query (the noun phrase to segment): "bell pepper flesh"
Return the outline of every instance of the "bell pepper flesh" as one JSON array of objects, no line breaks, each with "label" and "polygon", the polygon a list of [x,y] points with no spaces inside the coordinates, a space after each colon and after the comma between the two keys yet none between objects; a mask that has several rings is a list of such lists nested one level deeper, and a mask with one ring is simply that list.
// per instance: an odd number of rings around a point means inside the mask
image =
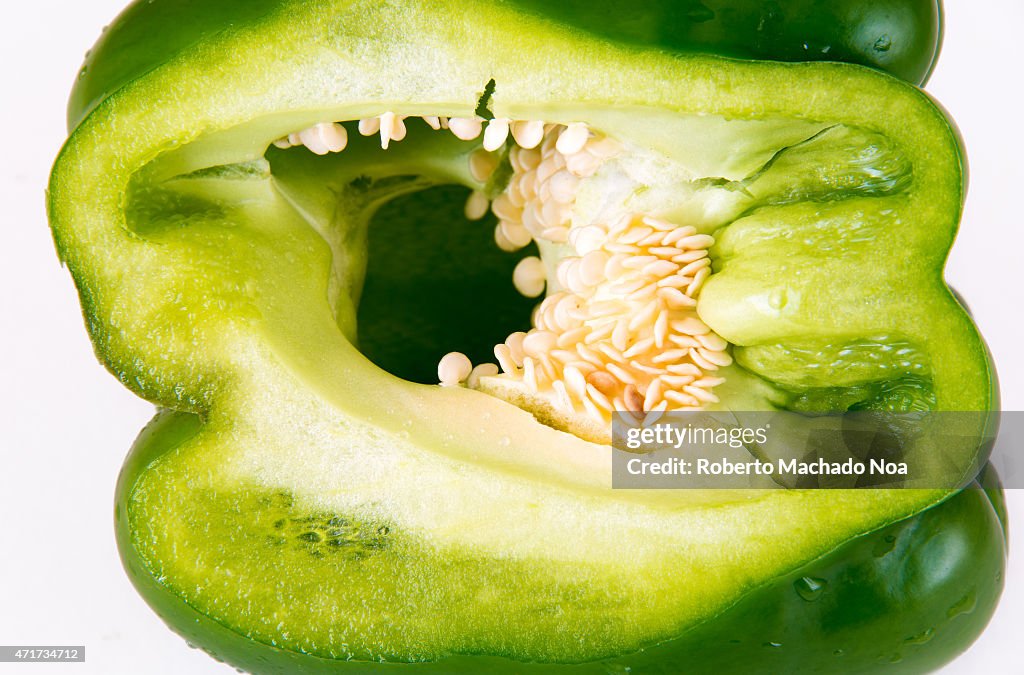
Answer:
[{"label": "bell pepper flesh", "polygon": [[[849,65],[745,62],[617,45],[503,5],[478,2],[424,9],[286,2],[182,39],[182,50],[97,95],[80,97],[79,123],[55,166],[48,202],[58,248],[75,279],[98,354],[127,386],[160,405],[201,415],[201,427],[174,416],[153,435],[189,436],[152,453],[143,442],[129,461],[119,491],[119,540],[127,566],[144,594],[179,632],[206,625],[192,640],[254,671],[317,656],[324,663],[494,658],[561,663],[621,658],[696,630],[730,627],[726,614],[826,554],[851,561],[846,547],[903,518],[934,519],[971,499],[945,490],[616,493],[607,489],[608,457],[596,446],[533,422],[529,414],[473,391],[427,387],[386,375],[353,346],[379,321],[375,349],[402,357],[402,321],[366,310],[388,301],[370,282],[408,274],[408,265],[368,259],[369,224],[380,202],[440,183],[476,186],[464,167],[468,148],[452,139],[409,139],[386,153],[357,142],[343,155],[323,159],[266,149],[272,140],[325,119],[355,120],[388,110],[410,115],[472,116],[491,80],[490,111],[499,118],[577,121],[667,156],[693,176],[722,179],[727,185],[676,205],[708,230],[728,222],[711,254],[716,270],[700,298],[700,316],[736,347],[722,398],[734,410],[892,404],[882,383],[896,382],[907,405],[942,410],[985,410],[994,406],[994,379],[981,338],[942,280],[941,269],[958,222],[963,189],[962,161],[955,130],[923,93],[890,77]],[[992,514],[974,516],[986,563],[973,569],[985,599],[955,629],[945,650],[908,648],[907,668],[956,654],[981,629],[999,592],[990,571],[1001,565],[1002,546]],[[899,626],[941,621],[934,595],[921,591],[921,612]],[[844,354],[842,373],[807,367],[807,358]],[[845,647],[850,669],[871,667],[879,654]],[[784,658],[811,659],[827,641],[806,640]],[[687,657],[668,648],[648,669]],[[700,222],[693,205],[716,204]],[[459,10],[461,24],[437,20]]]}]

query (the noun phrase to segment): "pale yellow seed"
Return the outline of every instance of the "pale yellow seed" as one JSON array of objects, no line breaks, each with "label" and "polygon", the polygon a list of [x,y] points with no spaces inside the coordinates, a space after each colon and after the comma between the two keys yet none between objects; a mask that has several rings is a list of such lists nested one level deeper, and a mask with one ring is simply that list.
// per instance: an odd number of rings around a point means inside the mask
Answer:
[{"label": "pale yellow seed", "polygon": [[524,358],[523,371],[523,381],[532,392],[537,392],[539,389],[536,371],[535,361],[529,357]]},{"label": "pale yellow seed", "polygon": [[465,215],[468,220],[479,220],[485,216],[490,206],[490,203],[485,193],[474,189],[471,193],[465,205],[464,211]]},{"label": "pale yellow seed", "polygon": [[618,321],[612,334],[612,343],[618,351],[622,351],[626,349],[628,345],[629,331],[628,321],[625,317]]},{"label": "pale yellow seed", "polygon": [[659,314],[654,326],[654,334],[655,346],[659,349],[663,348],[668,331],[668,313],[666,310],[662,310]]},{"label": "pale yellow seed", "polygon": [[646,374],[656,376],[661,376],[665,374],[664,369],[646,364],[642,363],[636,359],[629,362],[630,367]]},{"label": "pale yellow seed", "polygon": [[380,116],[380,130],[381,145],[382,149],[388,149],[391,140],[400,141],[405,138],[407,131],[403,117],[399,116],[392,112],[386,112]]},{"label": "pale yellow seed", "polygon": [[659,262],[665,262],[663,261],[659,261],[655,256],[641,255],[636,255],[623,262],[623,268],[638,270],[652,263]]},{"label": "pale yellow seed", "polygon": [[549,355],[553,360],[565,364],[575,361],[579,356],[573,351],[565,349],[552,349]]},{"label": "pale yellow seed", "polygon": [[654,407],[644,418],[642,424],[643,426],[648,427],[654,424],[662,417],[668,406],[668,401],[663,400]]},{"label": "pale yellow seed", "polygon": [[687,394],[677,391],[670,390],[664,392],[663,396],[665,400],[684,406],[695,406],[699,405],[699,400],[696,398]]},{"label": "pale yellow seed", "polygon": [[605,277],[608,279],[616,279],[627,271],[623,266],[623,262],[629,258],[629,255],[621,253],[614,253],[609,259],[604,271]]},{"label": "pale yellow seed", "polygon": [[724,351],[728,346],[728,342],[716,334],[710,333],[708,328],[704,326],[705,330],[699,333],[695,332],[690,334],[698,335],[698,340],[705,349],[716,351]]},{"label": "pale yellow seed", "polygon": [[536,198],[535,186],[535,180],[532,179],[533,174],[524,174],[518,181],[516,185],[517,190],[509,194],[511,202],[519,208],[524,209]]},{"label": "pale yellow seed", "polygon": [[318,125],[321,137],[330,152],[341,152],[347,147],[348,141],[348,133],[345,127],[338,123],[323,123]]},{"label": "pale yellow seed", "polygon": [[612,157],[621,152],[622,147],[619,142],[605,136],[606,137],[592,137],[588,142],[586,148],[588,152],[599,158],[604,159]]},{"label": "pale yellow seed", "polygon": [[495,227],[494,236],[495,242],[500,249],[507,252],[512,252],[518,250],[523,247],[514,244],[508,240],[502,230],[501,223]]},{"label": "pale yellow seed", "polygon": [[522,209],[513,205],[510,198],[507,193],[503,193],[493,200],[492,210],[499,219],[517,222],[521,221],[522,215]]},{"label": "pale yellow seed", "polygon": [[545,228],[538,217],[535,204],[531,202],[523,206],[522,215],[522,223],[533,236],[540,237],[542,232]]},{"label": "pale yellow seed", "polygon": [[543,155],[538,149],[518,149],[518,158],[519,164],[524,172],[534,172],[543,160]]},{"label": "pale yellow seed", "polygon": [[636,244],[653,232],[652,228],[643,226],[637,226],[630,229],[617,237],[616,242],[623,244]]},{"label": "pale yellow seed", "polygon": [[593,175],[601,165],[601,160],[585,152],[581,152],[569,156],[566,160],[566,169],[578,177],[588,177]]},{"label": "pale yellow seed", "polygon": [[654,298],[658,290],[656,286],[652,283],[648,283],[642,288],[635,291],[627,296],[627,300],[632,303],[642,303]]},{"label": "pale yellow seed", "polygon": [[560,266],[564,271],[561,276],[567,289],[573,293],[582,295],[586,293],[588,289],[588,285],[583,279],[581,273],[581,260],[578,258],[567,258],[562,261]]},{"label": "pale yellow seed", "polygon": [[[638,312],[629,322],[629,331],[635,331],[645,325],[649,324],[655,317],[660,308],[659,303],[655,300],[645,305],[643,309]],[[652,338],[649,346],[654,344]]]},{"label": "pale yellow seed", "polygon": [[654,233],[636,242],[638,246],[647,247],[651,247],[661,243],[665,235],[663,232],[655,231]]},{"label": "pale yellow seed", "polygon": [[478,137],[481,133],[483,120],[479,118],[450,118],[449,123],[449,129],[459,140],[469,141]]},{"label": "pale yellow seed", "polygon": [[543,262],[537,256],[528,256],[520,261],[513,270],[513,284],[518,292],[527,297],[538,297],[543,293],[546,282],[545,275],[545,268]]},{"label": "pale yellow seed", "polygon": [[699,377],[703,375],[703,373],[699,367],[692,363],[682,363],[678,364],[671,364],[665,367],[669,373],[680,375]]},{"label": "pale yellow seed", "polygon": [[497,361],[503,372],[512,375],[518,371],[518,367],[512,358],[511,351],[507,345],[503,344],[499,344],[494,347],[494,354]]},{"label": "pale yellow seed", "polygon": [[545,156],[537,168],[535,176],[538,184],[543,184],[552,176],[557,172],[563,168],[563,164],[557,160],[558,156]]},{"label": "pale yellow seed", "polygon": [[673,274],[679,269],[677,264],[664,260],[657,260],[643,267],[641,271],[643,274],[660,278]]},{"label": "pale yellow seed", "polygon": [[563,381],[559,380],[554,380],[552,383],[552,387],[556,393],[557,399],[562,405],[563,411],[569,414],[573,414],[576,412],[575,407]]},{"label": "pale yellow seed", "polygon": [[607,397],[592,384],[588,384],[586,390],[589,398],[598,406],[609,412],[613,412],[613,406]]},{"label": "pale yellow seed", "polygon": [[693,336],[670,334],[668,338],[669,341],[678,346],[688,349],[691,347],[699,347],[700,343]]},{"label": "pale yellow seed", "polygon": [[506,118],[495,118],[488,122],[486,130],[484,131],[483,148],[488,151],[494,151],[502,147],[506,141],[510,130],[509,125],[510,121]]},{"label": "pale yellow seed", "polygon": [[334,152],[340,152],[346,147],[348,138],[346,129],[341,125],[336,123],[321,123],[299,132],[299,141],[313,153],[319,155],[324,155]]},{"label": "pale yellow seed", "polygon": [[565,169],[554,174],[545,184],[549,190],[550,197],[563,204],[574,202],[579,183],[579,178],[573,175]]},{"label": "pale yellow seed", "polygon": [[508,196],[510,203],[517,208],[521,210],[525,205],[527,199],[522,190],[522,174],[516,174],[512,178],[508,187],[504,194]]},{"label": "pale yellow seed", "polygon": [[510,356],[516,365],[522,365],[525,354],[523,347],[524,340],[527,334],[521,331],[517,331],[509,335],[505,342],[509,349]]},{"label": "pale yellow seed", "polygon": [[594,344],[609,337],[613,332],[617,324],[613,321],[610,321],[602,325],[592,329],[592,333],[591,331],[583,341],[588,345]]},{"label": "pale yellow seed", "polygon": [[630,373],[614,363],[606,363],[605,367],[608,372],[614,376],[621,382],[629,384],[635,384],[637,381],[635,377]]},{"label": "pale yellow seed", "polygon": [[679,248],[686,249],[709,249],[714,243],[714,239],[710,235],[702,234],[698,234],[687,237],[681,239],[674,244]]},{"label": "pale yellow seed", "polygon": [[[568,222],[571,214],[565,206],[553,200],[548,199],[544,201],[539,213],[542,222],[550,228],[559,227]],[[567,241],[568,231],[566,231],[563,241]]]},{"label": "pale yellow seed", "polygon": [[577,344],[577,352],[584,361],[587,361],[593,364],[599,368],[604,368],[604,359],[602,356],[585,344]]},{"label": "pale yellow seed", "polygon": [[732,362],[732,357],[727,353],[723,351],[714,351],[701,348],[698,348],[698,353],[707,361],[719,367],[728,367]]},{"label": "pale yellow seed", "polygon": [[605,414],[601,412],[589,398],[583,398],[582,403],[588,415],[597,422],[604,422],[607,418]]},{"label": "pale yellow seed", "polygon": [[581,151],[589,138],[589,130],[586,124],[582,123],[572,123],[567,126],[559,136],[556,145],[556,149],[564,155],[572,155]]},{"label": "pale yellow seed", "polygon": [[588,306],[590,318],[602,318],[620,314],[628,309],[629,306],[617,300],[595,301]]},{"label": "pale yellow seed", "polygon": [[537,358],[553,349],[557,344],[557,335],[549,331],[532,331],[525,336],[522,343],[523,350],[529,356]]},{"label": "pale yellow seed", "polygon": [[486,363],[475,366],[470,373],[467,379],[467,387],[475,389],[479,386],[480,378],[499,375],[499,368],[496,364]]},{"label": "pale yellow seed", "polygon": [[553,227],[542,230],[541,237],[555,243],[563,243],[567,241],[568,233],[568,228],[564,227]]},{"label": "pale yellow seed", "polygon": [[701,249],[702,250],[688,251],[672,257],[672,261],[683,265],[687,265],[692,262],[707,257],[709,251]]},{"label": "pale yellow seed", "polygon": [[[703,321],[696,317],[692,316],[674,320],[669,323],[673,331],[687,335],[702,336],[710,332],[710,329]],[[701,343],[710,348],[715,348],[708,344],[705,344],[702,339]],[[723,339],[722,350],[727,344]]]},{"label": "pale yellow seed", "polygon": [[677,229],[676,225],[668,221],[651,216],[645,216],[641,219],[643,223],[652,227],[656,230],[663,231],[671,231]]},{"label": "pale yellow seed", "polygon": [[649,250],[650,253],[666,259],[670,259],[674,256],[684,253],[680,249],[673,247],[657,246],[659,247],[651,247]]},{"label": "pale yellow seed", "polygon": [[687,287],[692,280],[691,278],[681,276],[677,274],[661,279],[659,279],[656,285],[660,288],[673,288],[677,289]]},{"label": "pale yellow seed", "polygon": [[683,248],[677,244],[681,240],[696,234],[696,228],[689,226],[684,226],[676,229],[670,232],[663,240],[663,245],[668,246],[675,246],[678,248]]},{"label": "pale yellow seed", "polygon": [[517,144],[523,148],[528,149],[532,149],[539,145],[543,139],[544,135],[544,122],[536,120],[518,121],[512,123],[511,128],[512,135]]},{"label": "pale yellow seed", "polygon": [[642,251],[640,248],[634,245],[618,243],[616,242],[604,244],[604,248],[610,252],[614,253],[627,254],[631,256],[638,254]]},{"label": "pale yellow seed", "polygon": [[466,380],[470,374],[473,367],[471,362],[465,354],[458,352],[450,352],[441,358],[438,365],[437,372],[440,383],[444,386],[455,386]]},{"label": "pale yellow seed", "polygon": [[542,354],[536,359],[537,367],[537,377],[539,387],[544,387],[547,383],[557,379],[553,363],[551,361],[550,354]]},{"label": "pale yellow seed", "polygon": [[589,225],[584,227],[572,229],[570,241],[579,256],[585,256],[590,253],[598,251],[605,241],[607,236],[604,230],[598,226],[594,225]]},{"label": "pale yellow seed", "polygon": [[484,149],[477,149],[469,155],[469,168],[472,178],[478,182],[482,183],[486,183],[499,165],[499,159],[496,153],[489,152]]},{"label": "pale yellow seed", "polygon": [[567,363],[565,367],[572,367],[577,369],[586,376],[596,371],[597,367],[593,364],[586,361],[578,360]]},{"label": "pale yellow seed", "polygon": [[679,375],[665,374],[658,377],[663,382],[664,386],[676,389],[680,389],[685,386],[694,382],[697,378],[691,375]]},{"label": "pale yellow seed", "polygon": [[700,270],[711,265],[710,258],[704,257],[687,264],[678,271],[681,276],[693,276]]},{"label": "pale yellow seed", "polygon": [[623,356],[630,359],[643,354],[649,350],[654,346],[654,340],[652,336],[639,341],[627,350],[623,352]]},{"label": "pale yellow seed", "polygon": [[693,363],[700,368],[706,371],[716,371],[718,368],[717,364],[708,360],[700,353],[698,348],[691,348],[689,351],[689,356]]},{"label": "pale yellow seed", "polygon": [[692,282],[685,290],[685,294],[692,297],[698,293],[703,283],[710,274],[710,270],[708,267],[704,267],[697,272]]},{"label": "pale yellow seed", "polygon": [[670,350],[659,352],[652,360],[652,362],[657,364],[678,361],[684,358],[688,355],[688,350],[680,349],[670,349]]},{"label": "pale yellow seed", "polygon": [[700,401],[706,403],[715,403],[719,402],[719,398],[704,388],[688,385],[682,388],[684,392],[689,394]]},{"label": "pale yellow seed", "polygon": [[321,156],[329,153],[327,146],[322,140],[316,125],[299,132],[299,139],[304,146],[313,153]]},{"label": "pale yellow seed", "polygon": [[358,124],[358,130],[361,135],[366,136],[370,136],[376,134],[380,129],[381,125],[381,121],[379,117],[375,117],[371,118],[361,119]]},{"label": "pale yellow seed", "polygon": [[647,285],[647,280],[643,279],[632,279],[630,280],[620,281],[610,286],[609,290],[613,293],[620,296],[625,296],[638,290]]},{"label": "pale yellow seed", "polygon": [[595,371],[586,376],[586,380],[588,384],[594,387],[599,391],[605,394],[611,394],[618,387],[618,382],[613,376],[606,372],[602,371]]},{"label": "pale yellow seed", "polygon": [[603,354],[612,361],[624,364],[626,363],[626,359],[622,353],[613,346],[606,343],[602,343],[595,346],[596,350]]},{"label": "pale yellow seed", "polygon": [[517,250],[528,245],[533,239],[529,232],[521,223],[502,219],[499,223],[499,227],[506,241]]},{"label": "pale yellow seed", "polygon": [[667,303],[675,309],[696,307],[697,301],[676,288],[667,287],[658,289],[657,295]]},{"label": "pale yellow seed", "polygon": [[563,370],[563,377],[568,389],[576,398],[581,399],[585,396],[587,382],[583,373],[578,367],[571,365],[567,365]]},{"label": "pale yellow seed", "polygon": [[625,387],[623,394],[623,399],[626,409],[632,412],[642,412],[644,408],[644,399],[640,394],[634,384],[630,384]]}]

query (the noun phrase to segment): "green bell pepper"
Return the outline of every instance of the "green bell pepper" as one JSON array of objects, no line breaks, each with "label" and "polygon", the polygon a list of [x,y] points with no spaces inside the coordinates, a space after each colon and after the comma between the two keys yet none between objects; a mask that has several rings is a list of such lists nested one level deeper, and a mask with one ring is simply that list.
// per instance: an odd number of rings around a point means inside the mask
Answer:
[{"label": "green bell pepper", "polygon": [[[922,672],[962,652],[986,624],[1001,590],[1006,521],[991,490],[612,490],[603,403],[644,413],[681,408],[802,411],[987,411],[996,408],[995,376],[977,329],[941,279],[965,191],[964,161],[953,124],[916,86],[854,63],[781,63],[793,59],[836,58],[924,81],[938,51],[939,15],[935,3],[650,3],[626,21],[611,21],[613,6],[467,0],[461,3],[353,3],[338,0],[198,3],[190,0],[135,3],[94,48],[68,108],[72,131],[53,172],[47,199],[57,250],[74,278],[100,360],[138,395],[166,408],[143,433],[124,466],[117,497],[117,539],[131,581],[175,631],[227,662],[251,671]],[[493,200],[502,249],[525,248],[542,259],[527,264],[497,248],[488,226],[462,216]],[[465,357],[437,359],[454,345],[478,362],[493,349],[505,372],[468,370]],[[976,445],[951,448],[946,458],[965,470],[979,459]]]}]

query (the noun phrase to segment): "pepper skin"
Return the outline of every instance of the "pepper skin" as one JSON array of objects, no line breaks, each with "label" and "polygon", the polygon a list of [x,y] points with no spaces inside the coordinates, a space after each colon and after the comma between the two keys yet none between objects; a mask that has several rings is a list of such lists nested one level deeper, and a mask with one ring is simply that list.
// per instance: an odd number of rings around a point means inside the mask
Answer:
[{"label": "pepper skin", "polygon": [[[696,312],[729,347],[714,405],[729,410],[987,411],[997,408],[994,371],[979,333],[941,278],[964,198],[964,161],[954,126],[936,106],[910,82],[852,63],[777,63],[797,56],[783,37],[744,60],[735,43],[717,44],[664,2],[638,18],[682,28],[654,32],[580,16],[504,2],[360,3],[325,0],[208,4],[159,0],[132,6],[94,49],[69,105],[72,133],[53,170],[48,203],[56,246],[75,280],[98,356],[129,388],[163,408],[127,459],[116,494],[118,547],[134,585],[172,628],[219,658],[253,672],[502,671],[761,672],[922,672],[954,658],[983,630],[999,595],[1006,549],[997,482],[983,475],[984,490],[610,490],[609,448],[540,423],[532,414],[480,391],[429,384],[440,345],[465,340],[471,353],[528,319],[532,302],[506,297],[515,259],[495,249],[488,230],[459,216],[468,188],[497,199],[511,170],[504,146],[492,178],[478,179],[466,164],[480,144],[430,129],[418,116],[581,124],[627,148],[581,185],[576,213],[597,212],[604,196],[630,185],[628,202],[714,237]],[[937,52],[938,14],[922,10],[915,26],[889,47],[899,62],[869,61],[919,83]],[[274,143],[324,122],[344,122],[349,147],[324,156]],[[828,54],[862,60],[828,21],[787,21],[777,36],[803,35],[808,45],[836,45]],[[383,149],[356,126],[391,113],[409,116],[408,136]],[[980,458],[977,445],[945,447],[953,466],[966,470]],[[866,9],[841,35],[874,35]],[[708,1],[710,30],[734,15]],[[770,17],[815,16],[801,1]],[[630,170],[644,177],[647,189],[634,189]]]}]

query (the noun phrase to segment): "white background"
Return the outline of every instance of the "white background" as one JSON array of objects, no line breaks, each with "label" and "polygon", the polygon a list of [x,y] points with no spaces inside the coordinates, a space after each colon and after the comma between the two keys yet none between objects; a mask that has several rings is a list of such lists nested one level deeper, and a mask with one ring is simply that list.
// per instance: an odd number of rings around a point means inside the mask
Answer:
[{"label": "white background", "polygon": [[[44,213],[44,190],[49,168],[65,136],[63,105],[84,53],[124,0],[33,0],[4,3],[4,35],[0,42],[2,145],[0,152],[0,415],[0,644],[86,644],[86,664],[21,665],[21,671],[35,673],[231,673],[228,668],[187,647],[145,606],[122,572],[114,544],[112,506],[115,482],[124,454],[153,409],[124,389],[95,362],[69,278],[56,261]],[[970,151],[971,183],[964,225],[949,262],[948,279],[967,299],[1000,367],[1004,410],[1024,410],[1024,319],[1024,224],[1021,204],[1024,188],[1021,74],[1024,4],[1019,0],[947,0],[947,35],[940,65],[928,88],[958,122]],[[1024,552],[1013,550],[1004,598],[989,628],[967,653],[942,673],[1024,673],[1020,634],[1024,621]],[[1024,493],[1010,493],[1013,544],[1024,543]],[[15,672],[18,666],[0,664],[0,673]]]}]

